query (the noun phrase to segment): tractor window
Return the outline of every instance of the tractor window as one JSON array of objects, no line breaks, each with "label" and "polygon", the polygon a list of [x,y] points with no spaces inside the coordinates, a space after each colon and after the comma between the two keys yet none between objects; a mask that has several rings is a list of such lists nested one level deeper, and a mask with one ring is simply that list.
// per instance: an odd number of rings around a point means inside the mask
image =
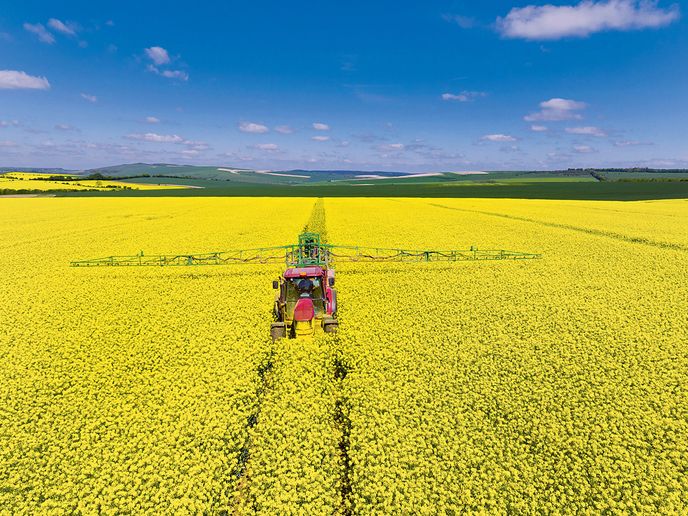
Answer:
[{"label": "tractor window", "polygon": [[[316,317],[322,317],[325,311],[325,304],[321,281],[320,278],[308,278],[311,282],[311,289],[310,291],[314,306]],[[287,313],[292,314],[299,299],[303,291],[299,289],[299,282],[305,278],[295,278],[287,282],[286,305]]]},{"label": "tractor window", "polygon": [[286,283],[287,288],[286,297],[287,302],[291,302],[295,303],[299,297],[299,292],[294,281],[293,280]]},{"label": "tractor window", "polygon": [[325,310],[324,296],[321,283],[318,279],[316,288],[314,288],[312,296],[315,309],[316,317],[320,317],[324,314]]}]

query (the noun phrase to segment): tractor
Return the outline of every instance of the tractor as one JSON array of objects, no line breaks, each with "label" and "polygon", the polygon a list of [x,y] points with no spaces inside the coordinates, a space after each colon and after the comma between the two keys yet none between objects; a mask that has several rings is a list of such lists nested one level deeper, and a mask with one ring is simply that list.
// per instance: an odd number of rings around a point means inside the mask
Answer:
[{"label": "tractor", "polygon": [[136,255],[120,256],[71,261],[70,267],[110,266],[182,266],[244,264],[266,264],[286,261],[287,268],[279,280],[273,281],[273,287],[276,291],[274,306],[274,320],[269,331],[273,339],[311,337],[317,334],[336,332],[338,328],[337,309],[337,294],[334,288],[335,280],[334,262],[414,262],[496,260],[519,260],[540,258],[541,254],[502,250],[479,250],[475,247],[462,250],[415,250],[335,245],[324,242],[320,233],[306,231],[299,235],[297,244],[280,246],[206,253],[158,255],[146,255],[142,252]]},{"label": "tractor", "polygon": [[277,291],[275,296],[274,313],[275,322],[272,323],[270,332],[273,340],[289,337],[291,338],[313,336],[317,333],[334,333],[338,327],[338,322],[336,317],[337,303],[337,296],[334,287],[335,280],[334,269],[317,265],[311,266],[291,268],[287,269],[279,280],[273,281],[273,288]]}]

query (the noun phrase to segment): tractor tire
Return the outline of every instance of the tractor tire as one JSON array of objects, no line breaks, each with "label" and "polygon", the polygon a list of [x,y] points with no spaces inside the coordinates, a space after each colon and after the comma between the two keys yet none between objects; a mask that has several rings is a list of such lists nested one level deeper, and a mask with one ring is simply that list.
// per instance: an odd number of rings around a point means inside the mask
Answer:
[{"label": "tractor tire", "polygon": [[335,333],[338,329],[338,321],[335,319],[327,319],[323,321],[323,329],[325,333]]},{"label": "tractor tire", "polygon": [[276,322],[271,324],[270,332],[273,342],[287,337],[287,330],[285,322]]}]

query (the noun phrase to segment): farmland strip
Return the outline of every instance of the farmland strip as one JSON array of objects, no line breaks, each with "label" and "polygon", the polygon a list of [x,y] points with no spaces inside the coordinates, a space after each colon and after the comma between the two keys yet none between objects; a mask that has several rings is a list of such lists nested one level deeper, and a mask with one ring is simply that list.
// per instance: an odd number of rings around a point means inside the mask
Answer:
[{"label": "farmland strip", "polygon": [[427,203],[431,206],[450,210],[487,215],[537,224],[542,226],[575,231],[596,236],[600,236],[617,240],[665,249],[669,249],[688,252],[688,246],[670,242],[658,241],[640,237],[635,237],[612,232],[577,226],[552,222],[547,222],[535,219],[486,211],[452,207],[434,203]]},{"label": "farmland strip", "polygon": [[[334,355],[332,360],[334,385],[333,394],[334,401],[333,406],[333,420],[338,434],[337,439],[339,452],[340,470],[339,492],[341,499],[341,514],[348,515],[353,513],[351,480],[352,481],[353,467],[349,451],[350,445],[351,421],[349,416],[350,410],[350,401],[344,394],[344,388],[343,384],[350,369],[339,344],[339,339],[335,336],[333,340],[334,346]],[[315,203],[308,222],[303,230],[320,233],[322,243],[327,243],[326,213],[323,198],[319,198]]]},{"label": "farmland strip", "polygon": [[321,238],[321,243],[327,243],[327,235],[325,211],[324,202],[324,198],[319,198],[314,205],[309,219],[304,227],[304,232],[312,232],[319,233]]},{"label": "farmland strip", "polygon": [[[250,465],[253,455],[257,455],[258,465],[262,463],[261,457],[265,450],[258,450],[265,442],[264,428],[258,429],[265,404],[269,412],[276,400],[284,397],[286,393],[281,391],[285,387],[284,382],[289,383],[290,367],[296,357],[283,348],[278,353],[274,343],[258,367],[257,372],[259,380],[254,397],[255,401],[254,409],[247,420],[245,441],[240,451],[238,459],[231,476],[236,479],[236,490],[233,499],[233,509],[241,511],[248,509],[255,511],[259,511],[264,488],[261,478],[265,475],[260,466]],[[315,203],[308,219],[303,230],[320,233],[323,240],[326,235],[324,202],[321,197]],[[267,414],[266,424],[270,427],[271,414]]]}]

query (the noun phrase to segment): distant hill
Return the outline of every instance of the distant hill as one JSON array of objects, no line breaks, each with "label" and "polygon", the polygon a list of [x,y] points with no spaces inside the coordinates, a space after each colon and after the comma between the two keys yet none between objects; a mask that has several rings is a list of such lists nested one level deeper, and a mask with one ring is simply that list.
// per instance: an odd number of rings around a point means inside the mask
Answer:
[{"label": "distant hill", "polygon": [[0,174],[8,172],[29,172],[51,174],[71,174],[79,172],[75,170],[71,170],[60,168],[51,168],[29,167],[0,167]]},{"label": "distant hill", "polygon": [[132,163],[84,170],[80,173],[84,175],[100,174],[105,177],[114,178],[138,178],[142,177],[163,178],[176,178],[244,183],[267,184],[296,184],[329,182],[347,180],[354,180],[362,176],[376,176],[389,178],[405,176],[403,172],[392,172],[384,171],[366,172],[347,170],[287,170],[283,171],[243,169],[243,168],[215,166],[201,166],[166,164]]},{"label": "distant hill", "polygon": [[[64,196],[125,196],[129,197],[178,196],[343,197],[509,198],[637,200],[673,198],[688,198],[688,170],[634,169],[575,169],[540,171],[432,171],[414,174],[388,171],[324,170],[256,170],[223,166],[196,166],[188,165],[132,163],[73,172],[59,168],[40,168],[0,167],[0,175],[5,171],[24,171],[76,175],[75,180],[118,180],[131,187],[112,191],[51,191],[51,195]],[[27,182],[28,194],[42,194],[33,183],[42,179]],[[0,188],[0,195],[14,195],[17,188]],[[188,188],[167,188],[171,185]]]}]

